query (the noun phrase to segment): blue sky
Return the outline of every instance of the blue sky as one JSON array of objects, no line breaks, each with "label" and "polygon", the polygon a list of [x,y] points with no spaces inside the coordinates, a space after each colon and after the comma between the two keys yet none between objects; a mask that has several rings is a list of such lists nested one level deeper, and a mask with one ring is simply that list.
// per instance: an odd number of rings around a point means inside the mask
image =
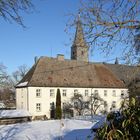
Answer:
[{"label": "blue sky", "polygon": [[[28,28],[24,29],[15,23],[13,22],[12,24],[8,22],[5,22],[1,17],[0,26],[0,32],[1,30],[0,39],[0,62],[1,62],[7,67],[7,71],[10,73],[16,70],[18,66],[25,64],[30,67],[33,65],[35,56],[49,56],[56,57],[57,54],[64,54],[65,58],[69,59],[70,57],[70,50],[72,43],[73,42],[69,40],[71,36],[65,33],[66,24],[68,20],[68,18],[67,14],[72,13],[77,13],[80,6],[79,0],[43,0],[37,1],[33,0],[36,8],[36,12],[28,14],[23,14],[24,22],[24,23],[27,27]],[[99,54],[101,53],[95,50],[92,56],[90,54],[90,61],[103,61],[111,58],[105,58],[101,56],[104,56]],[[74,29],[73,32],[74,34]],[[69,45],[64,45],[67,44]]]}]

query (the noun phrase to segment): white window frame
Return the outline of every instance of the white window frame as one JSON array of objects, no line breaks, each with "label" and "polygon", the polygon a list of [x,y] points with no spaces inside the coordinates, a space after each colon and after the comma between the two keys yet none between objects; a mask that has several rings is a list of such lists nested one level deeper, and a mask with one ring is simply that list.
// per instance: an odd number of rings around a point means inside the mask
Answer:
[{"label": "white window frame", "polygon": [[99,94],[98,90],[94,90],[94,95],[96,96],[100,95]]},{"label": "white window frame", "polygon": [[74,96],[78,94],[78,89],[74,89]]},{"label": "white window frame", "polygon": [[65,89],[63,89],[63,94],[62,92],[63,97],[66,97],[67,95],[67,90]]},{"label": "white window frame", "polygon": [[[54,109],[55,108],[55,103],[53,102],[50,103],[50,111],[52,108]],[[54,108],[53,108],[54,107]]]},{"label": "white window frame", "polygon": [[85,90],[85,96],[88,96],[89,93],[88,90]]},{"label": "white window frame", "polygon": [[107,101],[104,101],[104,108],[106,108],[108,106]]},{"label": "white window frame", "polygon": [[41,103],[36,103],[36,112],[41,112]]},{"label": "white window frame", "polygon": [[112,108],[116,108],[116,101],[112,101]]},{"label": "white window frame", "polygon": [[124,90],[121,90],[121,97],[123,98],[125,95]]},{"label": "white window frame", "polygon": [[104,95],[106,98],[107,94],[107,90],[104,90]]},{"label": "white window frame", "polygon": [[36,89],[36,97],[39,98],[41,97],[41,89]]},{"label": "white window frame", "polygon": [[50,89],[50,97],[55,97],[55,90],[54,89]]},{"label": "white window frame", "polygon": [[113,90],[112,92],[112,96],[115,97],[116,97],[116,90]]}]

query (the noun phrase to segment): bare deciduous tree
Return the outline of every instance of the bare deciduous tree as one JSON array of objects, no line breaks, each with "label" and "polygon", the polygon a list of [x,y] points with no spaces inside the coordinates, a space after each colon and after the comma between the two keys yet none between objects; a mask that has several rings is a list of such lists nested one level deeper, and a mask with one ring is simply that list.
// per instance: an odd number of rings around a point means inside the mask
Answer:
[{"label": "bare deciduous tree", "polygon": [[23,23],[23,20],[21,14],[22,11],[27,12],[31,9],[33,8],[32,0],[0,0],[0,16],[6,20],[7,20],[11,22],[12,21],[14,21],[19,24],[23,26],[24,27],[25,27]]},{"label": "bare deciduous tree", "polygon": [[89,105],[91,106],[90,111],[91,109],[91,116],[94,114],[98,113],[97,112],[100,107],[100,106],[105,105],[105,101],[98,95],[91,95],[91,96],[89,100]]},{"label": "bare deciduous tree", "polygon": [[0,67],[0,87],[3,88],[3,87],[7,87],[11,86],[11,80],[9,76],[6,71],[6,66],[4,66],[1,62]]},{"label": "bare deciduous tree", "polygon": [[12,81],[10,77],[7,73],[6,70],[6,66],[4,66],[1,62],[0,65],[0,101],[4,102],[6,106],[14,106],[15,104],[15,99],[14,101],[15,94],[14,94],[15,92],[14,87]]},{"label": "bare deciduous tree", "polygon": [[15,92],[9,88],[6,88],[6,87],[0,90],[0,101],[4,102],[7,106],[8,105],[11,103],[16,103],[14,102],[15,100]]},{"label": "bare deciduous tree", "polygon": [[7,68],[2,64],[0,64],[0,84],[1,84],[7,79],[7,75],[5,69]]},{"label": "bare deciduous tree", "polygon": [[78,93],[74,95],[71,99],[73,108],[78,112],[78,115],[83,115],[85,109],[88,108],[87,105],[87,101],[84,100],[82,95]]},{"label": "bare deciduous tree", "polygon": [[19,66],[17,70],[14,72],[12,74],[13,79],[15,84],[19,82],[25,75],[29,69],[27,66],[27,65],[24,64],[24,65]]},{"label": "bare deciduous tree", "polygon": [[116,50],[121,54],[118,54],[122,61],[125,60],[125,62],[129,63],[135,63],[139,61],[140,55],[140,1],[138,0],[89,0],[87,1],[81,0],[80,16],[84,27],[85,31],[86,38],[87,40],[93,48],[96,47],[100,48],[104,53],[104,50],[108,54],[112,51],[116,51]]},{"label": "bare deciduous tree", "polygon": [[63,117],[65,118],[70,117],[68,118],[73,117],[73,109],[71,108],[73,108],[72,104],[68,102],[64,102],[63,105],[62,112],[63,110]]},{"label": "bare deciduous tree", "polygon": [[97,114],[97,112],[101,106],[103,106],[101,111],[101,108],[100,111],[105,112],[107,105],[107,104],[99,95],[93,94],[85,99],[84,99],[82,95],[78,93],[79,94],[75,94],[71,99],[71,103],[69,103],[69,108],[70,106],[75,110],[76,110],[77,113],[78,111],[78,115],[85,115],[85,114],[93,116],[93,115]]}]

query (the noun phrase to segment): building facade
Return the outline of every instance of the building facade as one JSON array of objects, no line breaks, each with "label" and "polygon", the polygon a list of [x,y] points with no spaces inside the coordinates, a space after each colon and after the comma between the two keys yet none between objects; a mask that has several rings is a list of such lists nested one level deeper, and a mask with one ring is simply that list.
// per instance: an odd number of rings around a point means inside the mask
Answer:
[{"label": "building facade", "polygon": [[63,104],[69,102],[71,103],[71,98],[75,95],[73,94],[78,93],[82,94],[83,98],[86,100],[88,100],[93,94],[93,96],[98,93],[100,97],[104,99],[104,103],[105,101],[107,104],[105,107],[104,105],[100,106],[100,107],[97,112],[99,113],[105,110],[108,112],[110,111],[119,109],[121,101],[122,101],[125,96],[127,96],[127,89],[123,88],[122,89],[112,88],[72,88],[60,87],[62,88],[57,87],[25,87],[21,88],[17,88],[17,109],[24,109],[29,111],[32,116],[41,116],[45,115],[49,118],[50,118],[51,112],[51,107],[54,102],[54,105],[56,101],[56,97],[57,89],[60,88],[62,106],[63,108]]},{"label": "building facade", "polygon": [[[49,118],[51,118],[51,108],[53,104],[55,106],[57,89],[60,89],[62,106],[66,103],[70,102],[72,97],[76,94],[82,94],[85,101],[96,95],[100,96],[103,100],[105,104],[102,104],[99,108],[97,112],[98,114],[104,110],[108,112],[113,110],[117,110],[120,108],[122,100],[128,95],[128,91],[127,87],[129,82],[140,72],[140,67],[132,67],[116,64],[95,63],[89,62],[88,57],[88,52],[89,48],[84,38],[83,30],[82,25],[78,18],[75,38],[73,44],[71,48],[71,60],[66,60],[63,55],[58,55],[57,58],[40,57],[32,67],[21,81],[17,84],[16,89],[16,103],[17,109],[23,109],[28,111],[33,116],[41,116],[45,115]],[[131,77],[130,74],[134,69],[138,69],[136,74]]]}]

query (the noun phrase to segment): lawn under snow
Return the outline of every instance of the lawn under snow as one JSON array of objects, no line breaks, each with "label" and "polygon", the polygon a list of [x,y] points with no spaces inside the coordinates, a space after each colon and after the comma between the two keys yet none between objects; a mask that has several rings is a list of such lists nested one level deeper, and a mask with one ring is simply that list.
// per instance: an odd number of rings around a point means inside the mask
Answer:
[{"label": "lawn under snow", "polygon": [[93,134],[91,134],[91,129],[95,123],[90,122],[92,121],[75,120],[71,120],[65,119],[67,120],[57,120],[41,121],[37,121],[26,123],[19,124],[5,125],[1,125],[0,128],[0,140],[90,140],[94,138],[88,136],[93,136]]},{"label": "lawn under snow", "polygon": [[29,112],[25,110],[0,110],[0,118],[6,118],[19,117],[31,116]]}]

